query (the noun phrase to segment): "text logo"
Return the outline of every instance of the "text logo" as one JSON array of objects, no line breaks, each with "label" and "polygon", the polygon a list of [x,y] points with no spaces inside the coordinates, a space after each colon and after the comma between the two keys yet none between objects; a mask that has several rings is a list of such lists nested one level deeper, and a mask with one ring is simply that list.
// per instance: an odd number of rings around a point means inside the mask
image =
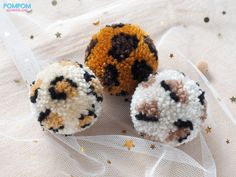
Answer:
[{"label": "text logo", "polygon": [[7,10],[5,11],[15,11],[19,12],[24,11],[30,11],[32,10],[32,6],[31,3],[3,3],[3,8]]}]

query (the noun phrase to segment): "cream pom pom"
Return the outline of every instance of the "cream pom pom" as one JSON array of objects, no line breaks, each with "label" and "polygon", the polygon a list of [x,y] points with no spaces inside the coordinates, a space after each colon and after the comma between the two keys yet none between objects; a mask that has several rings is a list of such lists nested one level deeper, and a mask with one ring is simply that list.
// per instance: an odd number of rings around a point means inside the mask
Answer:
[{"label": "cream pom pom", "polygon": [[99,81],[94,74],[88,67],[84,67],[80,64],[74,62],[68,61],[61,61],[50,65],[43,70],[39,72],[36,78],[36,81],[32,83],[30,94],[30,99],[32,107],[33,112],[42,127],[54,133],[64,134],[68,135],[76,133],[84,130],[94,124],[97,118],[101,111],[102,95],[102,91],[103,89]]},{"label": "cream pom pom", "polygon": [[201,128],[202,123],[206,118],[206,108],[205,92],[200,89],[199,84],[192,80],[184,74],[178,71],[172,70],[166,70],[154,75],[150,75],[148,81],[140,83],[136,89],[132,98],[131,105],[131,117],[135,128],[144,138],[168,144],[173,146],[177,146],[190,141],[196,137]]}]

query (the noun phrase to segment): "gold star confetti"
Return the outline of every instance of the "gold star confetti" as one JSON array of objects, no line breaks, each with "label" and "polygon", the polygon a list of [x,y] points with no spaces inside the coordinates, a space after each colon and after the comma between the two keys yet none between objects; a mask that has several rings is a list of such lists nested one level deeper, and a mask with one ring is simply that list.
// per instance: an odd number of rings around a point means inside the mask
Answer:
[{"label": "gold star confetti", "polygon": [[24,84],[24,80],[22,79],[14,79],[13,81],[17,84]]},{"label": "gold star confetti", "polygon": [[229,138],[228,140],[227,138],[226,143],[229,144],[230,142]]},{"label": "gold star confetti", "polygon": [[212,132],[211,131],[212,128],[208,126],[207,127],[205,130],[207,134]]},{"label": "gold star confetti", "polygon": [[100,23],[100,21],[98,20],[95,22],[93,22],[93,25],[98,26]]},{"label": "gold star confetti", "polygon": [[128,150],[130,150],[135,147],[133,140],[126,140],[123,146],[128,148]]},{"label": "gold star confetti", "polygon": [[54,0],[50,3],[54,6],[58,5],[57,4],[57,2],[58,1]]},{"label": "gold star confetti", "polygon": [[127,133],[127,129],[126,131],[125,129],[121,131],[124,135],[125,134]]},{"label": "gold star confetti", "polygon": [[61,38],[61,33],[58,32],[55,34],[56,38]]},{"label": "gold star confetti", "polygon": [[231,102],[236,102],[236,97],[233,96],[230,98]]},{"label": "gold star confetti", "polygon": [[106,161],[108,162],[106,163],[111,164],[111,161],[109,160]]},{"label": "gold star confetti", "polygon": [[151,144],[150,147],[151,149],[155,149],[156,148],[155,144]]},{"label": "gold star confetti", "polygon": [[85,150],[81,145],[80,150],[80,151],[82,154]]},{"label": "gold star confetti", "polygon": [[171,58],[175,57],[174,56],[172,53],[168,56]]},{"label": "gold star confetti", "polygon": [[16,83],[21,83],[21,79],[14,79],[13,81]]}]

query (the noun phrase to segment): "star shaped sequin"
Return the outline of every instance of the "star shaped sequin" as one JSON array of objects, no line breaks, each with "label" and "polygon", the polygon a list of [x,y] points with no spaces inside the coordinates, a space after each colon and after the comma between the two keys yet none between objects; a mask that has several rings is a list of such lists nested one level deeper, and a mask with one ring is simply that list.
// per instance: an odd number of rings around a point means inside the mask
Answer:
[{"label": "star shaped sequin", "polygon": [[13,81],[18,84],[22,83],[23,82],[22,79],[14,79]]},{"label": "star shaped sequin", "polygon": [[81,145],[80,150],[80,151],[82,154],[85,150]]},{"label": "star shaped sequin", "polygon": [[98,26],[100,23],[100,21],[98,20],[95,22],[93,22],[93,25]]},{"label": "star shaped sequin", "polygon": [[128,148],[128,150],[130,150],[135,147],[133,140],[126,140],[123,146]]},{"label": "star shaped sequin", "polygon": [[226,143],[229,144],[230,142],[229,138],[228,140],[227,138]]},{"label": "star shaped sequin", "polygon": [[151,149],[155,149],[156,148],[155,144],[151,144],[150,147]]},{"label": "star shaped sequin", "polygon": [[205,130],[207,134],[212,132],[211,131],[212,128],[208,126],[207,127]]},{"label": "star shaped sequin", "polygon": [[236,102],[236,97],[233,96],[230,98],[231,102]]},{"label": "star shaped sequin", "polygon": [[55,34],[56,38],[61,38],[61,36],[62,34],[58,32]]},{"label": "star shaped sequin", "polygon": [[108,162],[106,163],[111,164],[111,161],[109,160],[106,161]]}]

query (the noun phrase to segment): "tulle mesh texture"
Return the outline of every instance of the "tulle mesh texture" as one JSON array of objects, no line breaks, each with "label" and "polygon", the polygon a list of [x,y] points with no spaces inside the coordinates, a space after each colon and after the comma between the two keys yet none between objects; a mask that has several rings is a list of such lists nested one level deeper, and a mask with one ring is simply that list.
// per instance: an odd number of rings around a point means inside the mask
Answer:
[{"label": "tulle mesh texture", "polygon": [[[212,151],[214,157],[224,153],[225,149],[217,140],[226,138],[227,131],[217,131],[217,139],[208,137],[204,132],[191,142],[182,146],[178,149],[145,140],[138,136],[132,125],[129,113],[129,103],[122,98],[105,95],[102,114],[98,122],[90,129],[71,137],[54,136],[46,132],[42,132],[37,122],[30,112],[28,98],[28,91],[25,85],[17,86],[12,84],[13,89],[2,97],[0,113],[1,117],[0,122],[0,144],[1,166],[1,176],[35,176],[39,177],[66,176],[82,177],[93,176],[115,176],[119,177],[148,176],[161,176],[165,177],[178,176],[211,177],[216,176],[216,167],[226,159],[215,158],[216,166],[211,155]],[[8,14],[17,27],[23,39],[27,39],[26,44],[36,57],[41,67],[59,59],[70,58],[83,64],[84,52],[92,34],[98,31],[103,25],[120,22],[139,24],[153,38],[159,52],[160,64],[160,70],[169,68],[181,70],[199,83],[206,92],[206,97],[208,101],[208,118],[205,125],[211,124],[217,130],[231,130],[235,133],[235,126],[230,119],[230,113],[225,112],[224,106],[217,100],[217,96],[202,79],[185,56],[192,51],[178,51],[178,46],[185,41],[191,40],[191,36],[197,31],[201,34],[210,35],[209,31],[197,27],[202,21],[193,22],[193,18],[198,19],[199,11],[196,9],[202,9],[205,5],[210,5],[214,11],[212,4],[196,3],[186,1],[180,6],[178,2],[169,3],[162,1],[158,3],[153,1],[122,1],[97,2],[96,8],[88,1],[81,1],[81,5],[69,6],[64,7],[62,15],[55,16],[52,6],[46,14],[48,18],[44,21],[44,11],[38,12],[37,8],[33,9],[33,14]],[[28,73],[27,66],[12,50],[13,57],[18,61],[17,65],[26,80],[31,80],[35,75]],[[126,140],[134,140],[135,147],[130,150],[123,146]],[[14,45],[26,52],[26,47],[15,42]],[[58,31],[62,33],[62,39],[55,38],[54,34]],[[186,7],[186,15],[179,14],[178,10]],[[30,41],[27,37],[31,32],[36,38]],[[168,59],[171,50],[176,60]],[[100,19],[100,25],[95,27],[92,23]],[[45,9],[35,1],[34,6]],[[225,121],[223,125],[218,123],[223,117]],[[178,40],[181,34],[186,40]],[[122,134],[122,130],[127,130],[126,134]],[[205,137],[210,149],[206,146]],[[149,147],[154,144],[154,149]],[[36,67],[33,63],[30,67]],[[188,24],[189,28],[184,27]],[[220,172],[219,176],[223,176]]]}]

